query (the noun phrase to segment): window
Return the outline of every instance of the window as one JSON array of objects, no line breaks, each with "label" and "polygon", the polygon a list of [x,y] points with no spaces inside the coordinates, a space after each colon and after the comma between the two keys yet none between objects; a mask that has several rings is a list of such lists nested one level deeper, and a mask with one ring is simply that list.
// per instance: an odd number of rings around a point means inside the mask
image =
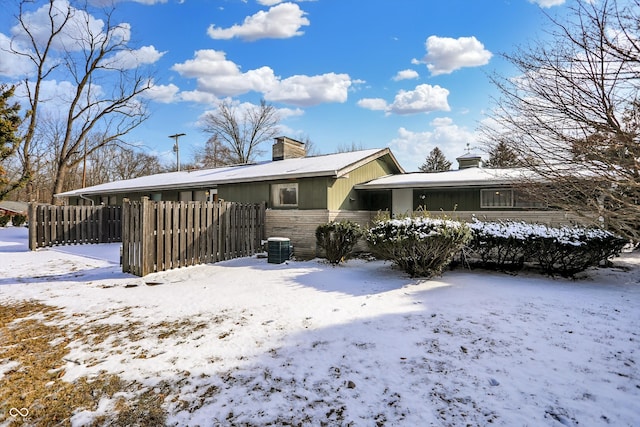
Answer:
[{"label": "window", "polygon": [[274,184],[271,186],[272,196],[272,201],[273,207],[297,207],[298,205],[297,193],[298,193],[298,183],[288,183],[286,184]]},{"label": "window", "polygon": [[534,199],[533,197],[521,191],[516,190],[514,193],[514,206],[520,208],[532,208],[545,209],[548,207],[547,204],[539,200]]},{"label": "window", "polygon": [[513,207],[513,190],[507,189],[481,189],[481,208],[508,208]]}]

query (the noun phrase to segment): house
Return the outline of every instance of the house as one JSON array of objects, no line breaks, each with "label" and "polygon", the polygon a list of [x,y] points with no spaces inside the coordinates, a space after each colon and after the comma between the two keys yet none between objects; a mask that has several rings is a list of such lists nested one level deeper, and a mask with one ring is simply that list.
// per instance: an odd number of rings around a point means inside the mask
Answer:
[{"label": "house", "polygon": [[24,202],[12,201],[4,200],[0,202],[0,216],[8,216],[12,217],[16,215],[27,215],[28,209],[28,203]]},{"label": "house", "polygon": [[202,170],[172,172],[112,182],[65,192],[55,195],[67,199],[69,204],[93,204],[120,205],[124,199],[137,200],[144,196],[156,201],[209,201],[220,200],[244,203],[267,203],[267,236],[281,236],[291,238],[297,255],[310,258],[316,255],[315,240],[315,228],[320,224],[336,219],[350,219],[365,223],[370,220],[379,201],[368,193],[362,193],[362,198],[354,186],[385,176],[400,174],[405,172],[388,148],[306,157],[303,143],[287,137],[278,137],[272,148],[272,160],[264,162]]},{"label": "house", "polygon": [[259,163],[200,170],[172,172],[113,182],[70,191],[55,196],[67,198],[69,204],[95,204],[120,205],[125,197],[134,200],[146,196],[155,201],[209,201],[221,200],[244,203],[265,203],[267,207],[266,218],[266,237],[282,236],[290,238],[297,256],[307,258],[317,256],[315,230],[318,225],[335,220],[351,220],[366,226],[380,211],[390,212],[394,216],[424,211],[447,215],[463,220],[469,220],[473,217],[490,220],[507,219],[560,224],[576,220],[563,211],[553,210],[529,198],[516,187],[526,176],[525,171],[518,169],[487,169],[482,167],[481,156],[468,152],[458,158],[459,170],[431,173],[406,173],[388,148],[306,157],[303,143],[287,137],[278,137],[272,147],[272,160]]},{"label": "house", "polygon": [[392,216],[406,215],[416,212],[429,212],[433,214],[442,214],[462,220],[469,221],[474,217],[483,220],[520,220],[558,225],[579,221],[578,217],[550,207],[530,197],[521,187],[523,182],[530,182],[533,177],[529,171],[519,168],[491,169],[482,167],[482,160],[480,155],[468,152],[456,159],[459,165],[458,170],[430,173],[411,173],[392,175],[375,179],[355,186],[356,191],[362,193],[361,197],[369,200],[386,201],[378,205],[378,209],[388,209]]}]

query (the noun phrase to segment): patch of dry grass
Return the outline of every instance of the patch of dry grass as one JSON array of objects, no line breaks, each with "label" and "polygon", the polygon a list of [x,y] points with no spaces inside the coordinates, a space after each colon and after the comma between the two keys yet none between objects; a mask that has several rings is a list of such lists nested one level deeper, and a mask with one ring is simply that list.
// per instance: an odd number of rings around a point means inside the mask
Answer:
[{"label": "patch of dry grass", "polygon": [[[93,378],[82,377],[72,383],[63,380],[69,343],[77,339],[89,344],[104,343],[112,333],[123,333],[125,326],[127,338],[134,340],[140,337],[139,328],[127,323],[114,325],[95,323],[87,329],[82,327],[62,327],[64,315],[60,309],[32,301],[0,304],[0,370],[4,365],[0,398],[0,423],[6,423],[10,426],[25,425],[70,425],[71,415],[82,410],[95,411],[102,397],[112,399],[119,392],[134,392],[136,397],[132,399],[115,398],[114,413],[95,419],[95,425],[137,426],[159,426],[165,423],[166,413],[162,407],[163,394],[142,390],[140,384],[124,382],[116,375],[103,372]],[[12,408],[29,410],[27,417],[17,416]]]}]

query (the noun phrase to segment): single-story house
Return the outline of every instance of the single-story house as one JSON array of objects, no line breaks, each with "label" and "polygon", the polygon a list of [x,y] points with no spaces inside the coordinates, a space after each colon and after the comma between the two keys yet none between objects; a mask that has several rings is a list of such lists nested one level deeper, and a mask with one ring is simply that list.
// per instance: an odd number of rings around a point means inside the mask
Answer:
[{"label": "single-story house", "polygon": [[221,200],[244,203],[267,203],[267,237],[281,236],[290,238],[297,256],[310,257],[316,256],[315,229],[318,225],[334,220],[350,219],[362,223],[368,223],[385,201],[378,200],[377,195],[365,192],[361,194],[353,187],[377,178],[404,173],[403,169],[388,148],[305,157],[304,143],[285,137],[278,137],[272,148],[272,160],[258,163],[201,170],[172,172],[107,183],[57,194],[56,197],[65,197],[70,205],[90,204],[121,205],[124,199],[137,200],[145,196],[155,201],[210,201]]},{"label": "single-story house", "polygon": [[305,157],[304,143],[285,137],[278,137],[274,143],[271,161],[210,169],[172,172],[113,182],[65,192],[55,196],[67,198],[69,204],[92,204],[121,205],[124,199],[137,200],[145,196],[155,201],[210,201],[221,200],[245,203],[266,203],[267,209],[266,237],[281,236],[290,238],[297,255],[303,257],[316,257],[315,229],[318,225],[334,220],[351,220],[366,225],[381,211],[397,216],[419,211],[427,211],[466,220],[476,217],[480,219],[509,219],[551,223],[566,223],[572,220],[565,212],[550,209],[531,200],[516,188],[516,184],[524,178],[523,171],[518,169],[483,169],[480,156],[468,152],[458,158],[459,169],[445,172],[429,173],[406,173],[388,148]]}]

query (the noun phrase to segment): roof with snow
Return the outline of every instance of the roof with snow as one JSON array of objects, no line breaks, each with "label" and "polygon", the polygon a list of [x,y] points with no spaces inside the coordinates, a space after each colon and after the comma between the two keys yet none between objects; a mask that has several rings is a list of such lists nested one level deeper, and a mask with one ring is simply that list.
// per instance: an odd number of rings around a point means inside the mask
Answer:
[{"label": "roof with snow", "polygon": [[475,167],[463,169],[432,173],[422,173],[420,172],[386,176],[361,184],[355,186],[356,189],[363,189],[367,190],[380,189],[407,188],[439,188],[469,186],[503,185],[525,180],[531,178],[531,173],[524,169],[517,168],[503,169],[489,169]]},{"label": "roof with snow", "polygon": [[326,176],[337,178],[344,176],[355,169],[361,166],[389,154],[392,162],[399,172],[404,173],[404,171],[388,148],[383,149],[373,149],[309,157],[297,158],[218,168],[164,173],[117,181],[55,194],[59,197],[102,194],[112,194],[126,192],[197,188],[226,184]]},{"label": "roof with snow", "polygon": [[26,213],[28,209],[29,204],[25,202],[11,201],[4,200],[0,202],[0,210],[2,210],[14,213],[21,214]]}]

